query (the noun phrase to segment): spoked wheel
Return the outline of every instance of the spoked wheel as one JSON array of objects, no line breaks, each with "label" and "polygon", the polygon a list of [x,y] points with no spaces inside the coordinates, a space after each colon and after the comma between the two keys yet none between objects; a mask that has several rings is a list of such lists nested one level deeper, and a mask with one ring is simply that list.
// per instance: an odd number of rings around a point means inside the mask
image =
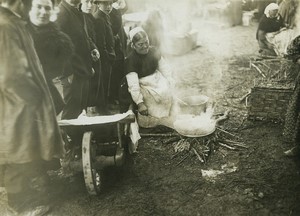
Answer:
[{"label": "spoked wheel", "polygon": [[103,175],[101,170],[96,170],[93,166],[93,159],[95,156],[95,145],[92,140],[93,134],[91,131],[84,133],[82,143],[82,155],[83,171],[86,188],[89,194],[94,195],[96,195],[100,193],[102,188],[103,180]]}]

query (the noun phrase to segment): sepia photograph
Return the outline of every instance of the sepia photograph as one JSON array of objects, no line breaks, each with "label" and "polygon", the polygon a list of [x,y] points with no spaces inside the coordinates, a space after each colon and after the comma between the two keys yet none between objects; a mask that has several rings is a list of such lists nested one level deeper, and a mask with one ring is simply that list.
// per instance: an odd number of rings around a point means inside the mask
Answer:
[{"label": "sepia photograph", "polygon": [[293,0],[0,0],[0,216],[300,216],[300,0]]}]

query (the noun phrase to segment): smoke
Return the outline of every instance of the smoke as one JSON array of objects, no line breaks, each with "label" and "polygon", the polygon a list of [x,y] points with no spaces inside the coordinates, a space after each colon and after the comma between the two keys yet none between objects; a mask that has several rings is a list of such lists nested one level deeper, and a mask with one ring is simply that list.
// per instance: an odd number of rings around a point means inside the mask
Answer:
[{"label": "smoke", "polygon": [[[183,96],[204,94],[212,98],[215,96],[216,89],[222,89],[223,82],[221,83],[224,71],[228,70],[228,64],[223,62],[225,58],[231,56],[233,51],[231,42],[234,36],[231,31],[227,30],[229,26],[229,19],[226,13],[227,4],[225,0],[212,1],[204,0],[180,0],[176,1],[172,0],[147,0],[143,1],[139,0],[126,0],[128,4],[128,13],[133,12],[144,12],[154,10],[159,10],[162,16],[165,36],[166,40],[162,43],[169,48],[167,55],[173,53],[169,51],[175,51],[179,56],[167,56],[167,61],[171,66],[177,82],[177,92],[175,92],[179,97]],[[195,41],[188,41],[187,38],[192,30],[196,30],[197,32]],[[193,48],[200,47],[195,51],[191,50],[191,46]],[[200,54],[194,55],[194,52],[199,52]],[[175,35],[179,40],[174,39]],[[255,36],[252,37],[255,41]]]}]

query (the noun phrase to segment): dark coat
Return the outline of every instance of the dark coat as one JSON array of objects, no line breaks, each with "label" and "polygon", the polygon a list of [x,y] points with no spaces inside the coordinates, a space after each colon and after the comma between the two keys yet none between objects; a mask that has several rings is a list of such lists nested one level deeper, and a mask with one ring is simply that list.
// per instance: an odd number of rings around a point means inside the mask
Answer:
[{"label": "dark coat", "polygon": [[103,78],[105,101],[107,101],[110,94],[111,79],[111,75],[112,65],[114,62],[116,57],[114,47],[115,46],[112,28],[112,26],[109,15],[98,9],[93,15],[95,17],[96,21],[96,26],[97,44],[96,44],[99,48],[100,53],[101,57],[101,65]]},{"label": "dark coat", "polygon": [[17,164],[30,162],[38,160],[50,160],[54,157],[60,157],[62,152],[62,141],[56,119],[53,103],[46,82],[40,62],[35,51],[32,39],[26,27],[26,23],[16,16],[10,10],[0,7],[0,164],[8,164],[13,163]]},{"label": "dark coat", "polygon": [[299,146],[300,136],[300,115],[299,117],[300,109],[300,77],[299,66],[297,62],[300,57],[300,36],[297,36],[297,37],[293,39],[287,48],[287,58],[292,60],[295,65],[297,65],[296,70],[292,72],[294,72],[296,77],[295,78],[295,86],[294,91],[289,100],[289,105],[288,103],[285,119],[285,123],[284,127],[283,134],[288,141],[295,141]]},{"label": "dark coat", "polygon": [[[94,106],[103,107],[105,106],[104,91],[103,80],[101,64],[101,57],[100,55],[100,60],[93,62],[93,67],[95,71],[95,73],[93,77],[90,81],[88,100],[88,106]],[[102,32],[97,29],[97,25],[96,20],[93,16],[92,14],[83,13],[84,20],[86,28],[86,30],[88,34],[91,46],[93,49],[97,49],[100,53],[101,56],[101,50],[103,50],[104,45],[98,42],[97,44],[97,39],[102,37],[101,36]],[[96,44],[101,47],[99,49]]]},{"label": "dark coat", "polygon": [[279,14],[278,16],[274,18],[270,18],[265,15],[263,15],[259,22],[256,35],[256,39],[260,40],[259,35],[259,31],[261,31],[265,33],[269,33],[278,31],[281,29],[279,28],[285,27],[284,21],[283,20],[281,16]]},{"label": "dark coat", "polygon": [[100,47],[104,45],[103,49],[99,50],[101,51],[102,60],[105,61],[109,60],[108,61],[112,62],[115,60],[115,56],[114,45],[115,47],[112,26],[109,15],[106,14],[102,11],[98,9],[93,15],[96,19],[97,31],[96,33],[98,38],[97,39],[97,46]]},{"label": "dark coat", "polygon": [[29,29],[34,41],[35,48],[41,62],[49,89],[52,96],[55,108],[57,114],[61,112],[65,104],[59,92],[53,83],[53,79],[62,75],[64,71],[65,66],[69,63],[70,59],[74,52],[74,47],[70,38],[66,34],[59,30],[54,23],[50,23],[44,26],[36,26],[32,24],[29,25]]},{"label": "dark coat", "polygon": [[118,100],[118,93],[121,80],[124,75],[124,50],[125,50],[123,42],[125,41],[125,33],[122,22],[122,15],[120,11],[114,8],[113,8],[109,15],[111,20],[112,26],[113,35],[114,35],[115,46],[114,48],[116,56],[116,59],[112,67],[112,72],[110,90],[110,99],[113,100]]},{"label": "dark coat", "polygon": [[91,51],[92,49],[89,38],[87,34],[84,26],[84,22],[83,13],[63,0],[59,5],[60,12],[58,15],[56,22],[62,31],[68,35],[71,39],[74,45],[75,49],[75,53],[72,58],[70,63],[65,69],[64,76],[74,75],[72,83],[68,82],[68,80],[62,78],[64,99],[66,103],[62,115],[62,119],[70,119],[77,118],[82,111],[82,110],[87,108],[88,104],[89,83],[90,79],[93,75]]},{"label": "dark coat", "polygon": [[60,29],[62,31],[68,35],[71,39],[74,45],[75,49],[75,53],[72,58],[71,63],[65,69],[65,75],[69,75],[74,74],[79,75],[77,76],[88,78],[92,76],[92,64],[91,53],[92,47],[90,47],[89,40],[87,36],[85,31],[84,26],[83,14],[74,7],[70,6],[69,4],[64,1],[62,1],[59,6],[60,11],[57,18],[56,22]]}]

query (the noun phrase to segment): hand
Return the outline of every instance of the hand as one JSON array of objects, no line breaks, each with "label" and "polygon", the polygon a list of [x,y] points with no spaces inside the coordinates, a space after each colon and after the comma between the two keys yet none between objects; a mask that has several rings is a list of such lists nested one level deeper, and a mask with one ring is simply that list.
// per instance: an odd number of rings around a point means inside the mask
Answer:
[{"label": "hand", "polygon": [[296,63],[300,65],[300,58],[298,58],[296,62]]},{"label": "hand", "polygon": [[283,27],[278,31],[280,32],[284,31],[288,29],[287,27]]},{"label": "hand", "polygon": [[96,49],[95,49],[91,51],[91,55],[94,62],[95,60],[95,62],[99,60],[100,58],[100,54],[98,50]]},{"label": "hand", "polygon": [[72,84],[74,76],[72,75],[71,75],[67,77],[67,81],[68,79],[69,84]]},{"label": "hand", "polygon": [[95,71],[93,67],[92,69],[92,76],[96,75],[95,74]]},{"label": "hand", "polygon": [[274,50],[275,49],[275,45],[268,42],[267,45],[268,49],[273,49]]},{"label": "hand", "polygon": [[142,115],[143,115],[147,116],[148,114],[148,110],[146,106],[143,102],[142,102],[138,104],[138,112]]}]

